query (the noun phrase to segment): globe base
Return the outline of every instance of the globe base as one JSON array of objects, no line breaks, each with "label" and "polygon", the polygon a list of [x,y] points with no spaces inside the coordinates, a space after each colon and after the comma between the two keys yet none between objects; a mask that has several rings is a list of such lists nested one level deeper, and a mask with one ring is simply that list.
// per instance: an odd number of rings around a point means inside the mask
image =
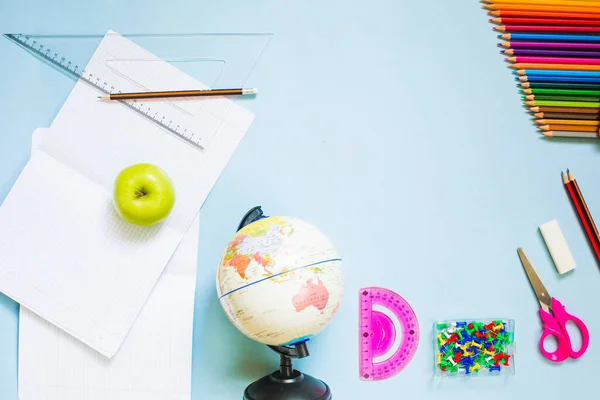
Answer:
[{"label": "globe base", "polygon": [[294,369],[289,377],[283,376],[279,370],[271,374],[265,376],[249,385],[244,392],[243,400],[329,400],[333,398],[329,387],[325,382],[306,374],[304,374]]}]

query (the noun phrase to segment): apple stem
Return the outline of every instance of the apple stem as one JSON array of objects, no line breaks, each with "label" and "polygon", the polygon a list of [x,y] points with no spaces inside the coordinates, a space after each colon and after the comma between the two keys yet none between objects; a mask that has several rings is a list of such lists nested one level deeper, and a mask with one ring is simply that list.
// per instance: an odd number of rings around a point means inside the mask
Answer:
[{"label": "apple stem", "polygon": [[141,191],[136,191],[135,193],[137,198],[139,198],[145,196],[145,193]]}]

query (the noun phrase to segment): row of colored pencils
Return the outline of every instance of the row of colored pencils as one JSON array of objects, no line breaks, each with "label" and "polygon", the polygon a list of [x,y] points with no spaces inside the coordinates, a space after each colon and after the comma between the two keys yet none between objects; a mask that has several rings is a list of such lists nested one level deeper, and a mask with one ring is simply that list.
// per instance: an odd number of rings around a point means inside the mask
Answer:
[{"label": "row of colored pencils", "polygon": [[567,168],[567,174],[561,172],[563,183],[566,189],[571,202],[577,213],[580,223],[593,250],[597,260],[600,261],[600,235],[585,201],[577,182],[570,171]]},{"label": "row of colored pencils", "polygon": [[524,105],[535,118],[536,125],[543,134],[550,137],[600,138],[600,0],[482,0],[491,17],[490,22],[495,24],[494,28],[502,42],[498,44],[512,69]]}]

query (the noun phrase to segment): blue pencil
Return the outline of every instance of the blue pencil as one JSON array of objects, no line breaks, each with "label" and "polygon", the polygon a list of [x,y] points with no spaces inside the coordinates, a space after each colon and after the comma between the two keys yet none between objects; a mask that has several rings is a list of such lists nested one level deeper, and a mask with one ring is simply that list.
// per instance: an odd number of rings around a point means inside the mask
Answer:
[{"label": "blue pencil", "polygon": [[511,73],[521,76],[527,75],[528,76],[570,76],[593,77],[600,77],[600,71],[590,71],[568,70],[549,70],[531,69],[526,70],[516,70]]},{"label": "blue pencil", "polygon": [[565,83],[569,82],[574,83],[600,83],[600,77],[588,77],[566,76],[553,76],[542,75],[538,76],[523,76],[515,77],[515,80],[522,82],[554,82]]},{"label": "blue pencil", "polygon": [[574,35],[552,34],[545,34],[523,33],[508,33],[504,34],[498,35],[498,39],[511,40],[534,40],[549,41],[553,40],[564,41],[583,41],[600,42],[600,35]]}]

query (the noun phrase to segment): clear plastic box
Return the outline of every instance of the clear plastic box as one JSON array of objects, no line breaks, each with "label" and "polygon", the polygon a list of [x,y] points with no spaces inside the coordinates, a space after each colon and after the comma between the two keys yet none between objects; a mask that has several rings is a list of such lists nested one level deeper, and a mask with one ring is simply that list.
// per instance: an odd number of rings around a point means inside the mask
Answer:
[{"label": "clear plastic box", "polygon": [[444,377],[461,376],[475,376],[488,375],[509,376],[515,374],[515,363],[514,356],[515,344],[514,337],[515,325],[514,320],[503,318],[486,318],[482,319],[465,319],[443,320],[435,322],[433,328],[434,360],[435,375]]}]

